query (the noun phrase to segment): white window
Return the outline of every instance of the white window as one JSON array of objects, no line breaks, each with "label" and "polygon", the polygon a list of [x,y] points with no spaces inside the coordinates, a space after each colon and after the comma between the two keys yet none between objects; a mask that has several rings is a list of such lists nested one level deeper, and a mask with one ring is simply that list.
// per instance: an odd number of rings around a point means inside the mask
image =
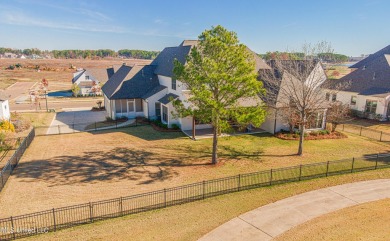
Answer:
[{"label": "white window", "polygon": [[166,123],[168,123],[168,108],[166,106],[162,106],[162,120]]}]

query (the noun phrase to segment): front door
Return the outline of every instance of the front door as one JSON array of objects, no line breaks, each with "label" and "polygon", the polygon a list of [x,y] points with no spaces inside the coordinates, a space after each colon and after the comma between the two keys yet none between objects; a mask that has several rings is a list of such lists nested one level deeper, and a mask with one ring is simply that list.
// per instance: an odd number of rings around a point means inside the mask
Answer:
[{"label": "front door", "polygon": [[127,103],[127,117],[130,118],[134,118],[136,114],[135,113],[135,101],[133,100],[128,100]]}]

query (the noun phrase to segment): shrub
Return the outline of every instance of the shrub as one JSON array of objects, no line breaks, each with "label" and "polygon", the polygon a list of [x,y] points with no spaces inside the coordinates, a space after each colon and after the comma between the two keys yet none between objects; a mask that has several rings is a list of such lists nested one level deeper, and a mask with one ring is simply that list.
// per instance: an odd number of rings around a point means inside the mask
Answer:
[{"label": "shrub", "polygon": [[2,120],[0,123],[0,130],[5,131],[15,132],[15,128],[13,124],[10,121],[6,120]]},{"label": "shrub", "polygon": [[328,135],[330,132],[327,130],[322,130],[318,131],[320,135]]},{"label": "shrub", "polygon": [[106,121],[113,121],[113,119],[111,117],[107,116],[106,117]]},{"label": "shrub", "polygon": [[180,129],[180,126],[176,124],[173,124],[172,123],[171,128],[176,130]]},{"label": "shrub", "polygon": [[319,132],[317,131],[313,131],[309,133],[311,136],[318,136],[319,134]]}]

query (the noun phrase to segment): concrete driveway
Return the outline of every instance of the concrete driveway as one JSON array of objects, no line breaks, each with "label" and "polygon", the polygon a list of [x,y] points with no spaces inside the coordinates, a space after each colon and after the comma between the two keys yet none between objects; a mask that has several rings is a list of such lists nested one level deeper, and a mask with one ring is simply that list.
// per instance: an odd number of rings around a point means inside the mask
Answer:
[{"label": "concrete driveway", "polygon": [[106,111],[91,111],[90,108],[72,108],[68,109],[64,109],[64,112],[60,112],[56,114],[46,134],[55,134],[70,133],[84,131],[85,127],[96,122],[100,122],[105,120],[106,115]]},{"label": "concrete driveway", "polygon": [[198,240],[201,241],[239,241],[237,240],[254,241],[271,240],[279,235],[296,226],[319,216],[348,207],[368,202],[380,200],[381,199],[390,198],[390,179],[373,180],[346,184],[317,190],[290,197],[261,207],[241,215],[220,226]]}]

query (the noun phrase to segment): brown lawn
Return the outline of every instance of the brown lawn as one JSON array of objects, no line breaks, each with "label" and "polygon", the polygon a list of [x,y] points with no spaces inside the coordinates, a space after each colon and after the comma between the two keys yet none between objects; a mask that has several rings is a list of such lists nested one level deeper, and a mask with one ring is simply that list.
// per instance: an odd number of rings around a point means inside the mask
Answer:
[{"label": "brown lawn", "polygon": [[314,219],[292,229],[275,239],[285,241],[292,240],[297,241],[302,240],[388,240],[390,236],[390,217],[389,213],[390,203],[390,199],[386,199],[378,201],[371,202],[343,209]]},{"label": "brown lawn", "polygon": [[211,139],[193,141],[179,133],[163,133],[155,131],[151,126],[125,128],[114,132],[85,133],[37,137],[25,154],[6,187],[0,194],[0,217],[4,217],[69,205],[123,196],[215,178],[280,167],[347,158],[372,153],[388,151],[390,145],[352,135],[345,139],[306,141],[305,155],[303,157],[295,156],[297,145],[297,141],[284,141],[268,135],[248,135],[224,138],[220,138],[220,164],[216,166],[210,165]]},{"label": "brown lawn", "polygon": [[375,120],[363,119],[357,118],[346,123],[346,124],[350,124],[362,126],[364,127],[373,129],[378,131],[382,131],[388,133],[390,133],[390,122],[388,121],[383,122]]},{"label": "brown lawn", "polygon": [[[93,223],[59,231],[58,232],[35,236],[26,240],[62,241],[67,240],[129,240],[136,241],[159,240],[168,240],[189,241],[196,240],[226,222],[246,212],[267,204],[295,195],[309,191],[341,184],[390,177],[390,169],[381,169],[383,170],[370,171],[318,179],[308,181],[298,182],[264,188],[259,188],[215,197],[203,200],[149,212],[141,213]],[[389,218],[383,215],[380,217],[376,216],[380,225],[381,220],[385,221]],[[388,205],[381,206],[384,215],[388,213]],[[319,240],[316,237],[305,240]],[[383,226],[379,226],[372,230],[377,230]],[[334,239],[332,240],[350,240],[352,239]]]},{"label": "brown lawn", "polygon": [[[50,91],[69,89],[71,88],[71,80],[75,71],[76,70],[70,68],[72,64],[76,68],[106,68],[113,65],[119,65],[124,62],[129,65],[136,64],[145,64],[150,63],[150,60],[141,60],[127,59],[123,60],[119,59],[87,60],[81,59],[38,59],[34,60],[28,59],[0,59],[0,89],[4,89],[17,82],[38,82],[45,78],[49,81],[49,87]],[[18,62],[23,66],[21,69],[5,70],[8,66],[17,64]],[[39,66],[40,72],[35,69],[35,66]],[[69,85],[63,85],[63,83],[68,83]]]},{"label": "brown lawn", "polygon": [[0,217],[4,217],[69,205],[123,196],[210,179],[273,168],[361,156],[368,153],[385,152],[390,148],[387,144],[352,135],[345,139],[306,141],[305,153],[303,157],[295,156],[297,149],[297,142],[281,140],[268,135],[245,135],[220,139],[220,164],[216,166],[209,165],[212,139],[208,139],[197,141],[193,141],[179,133],[165,133],[157,132],[149,126],[122,129],[114,132],[85,133],[37,137],[25,154],[16,170],[4,189],[0,194]]}]

